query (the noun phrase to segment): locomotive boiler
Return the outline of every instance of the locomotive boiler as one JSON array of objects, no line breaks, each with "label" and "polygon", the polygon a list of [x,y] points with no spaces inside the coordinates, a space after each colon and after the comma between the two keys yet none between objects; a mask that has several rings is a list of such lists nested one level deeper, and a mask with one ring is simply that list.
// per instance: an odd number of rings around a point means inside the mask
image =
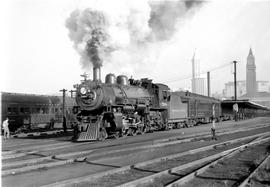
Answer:
[{"label": "locomotive boiler", "polygon": [[100,72],[100,68],[93,68],[93,80],[83,80],[80,85],[76,85],[76,98],[77,106],[72,110],[77,116],[78,124],[75,131],[74,141],[102,140],[110,136],[117,137],[127,135],[133,135],[150,131],[153,124],[161,125],[161,116],[159,104],[155,96],[156,92],[154,91],[149,91],[149,89],[153,89],[154,86],[152,85],[151,80],[145,79],[142,81],[136,81],[132,79],[128,79],[126,76],[122,75],[116,77],[114,74],[108,74],[105,79],[105,83],[101,83]]}]

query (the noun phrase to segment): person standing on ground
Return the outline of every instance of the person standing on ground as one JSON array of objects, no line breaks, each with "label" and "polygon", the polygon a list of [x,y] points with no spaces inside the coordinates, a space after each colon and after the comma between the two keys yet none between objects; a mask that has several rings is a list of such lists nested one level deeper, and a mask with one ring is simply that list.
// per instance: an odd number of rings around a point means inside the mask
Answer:
[{"label": "person standing on ground", "polygon": [[66,117],[64,115],[63,120],[63,129],[66,134],[67,131],[67,126],[66,121]]},{"label": "person standing on ground", "polygon": [[4,140],[10,137],[9,125],[9,121],[8,123],[9,119],[7,117],[5,121],[3,121],[3,122],[2,126],[3,124],[4,134]]},{"label": "person standing on ground", "polygon": [[215,131],[216,126],[215,125],[215,104],[213,104],[213,114],[212,125],[211,132],[212,136],[212,140],[215,139],[213,140],[217,140],[216,134]]},{"label": "person standing on ground", "polygon": [[216,134],[215,131],[215,118],[213,118],[213,125],[211,129],[212,136],[212,140],[217,140]]}]

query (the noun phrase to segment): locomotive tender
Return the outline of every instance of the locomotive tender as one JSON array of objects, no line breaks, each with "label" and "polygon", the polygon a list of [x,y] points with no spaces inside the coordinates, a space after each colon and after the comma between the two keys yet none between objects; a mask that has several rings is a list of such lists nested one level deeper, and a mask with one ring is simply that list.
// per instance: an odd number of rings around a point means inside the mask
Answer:
[{"label": "locomotive tender", "polygon": [[93,72],[93,80],[83,80],[80,84],[76,86],[76,100],[77,106],[73,108],[74,115],[76,114],[78,122],[74,129],[74,134],[73,141],[105,140],[108,136],[119,137],[127,135],[135,135],[139,133],[151,132],[155,130],[162,130],[174,128],[187,127],[202,123],[210,122],[213,119],[212,112],[213,105],[218,119],[221,115],[220,101],[213,98],[187,92],[171,92],[168,86],[163,84],[155,84],[149,79],[143,79],[139,80],[129,79],[124,75],[116,76],[113,74],[108,74],[105,79],[105,83],[102,83],[100,77],[100,67],[94,67]]}]

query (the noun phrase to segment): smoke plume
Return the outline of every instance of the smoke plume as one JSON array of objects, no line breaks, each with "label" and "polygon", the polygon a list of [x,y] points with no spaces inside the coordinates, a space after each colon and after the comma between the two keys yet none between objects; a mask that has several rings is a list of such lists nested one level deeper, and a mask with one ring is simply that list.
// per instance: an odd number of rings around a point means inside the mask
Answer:
[{"label": "smoke plume", "polygon": [[76,10],[74,10],[66,21],[66,26],[69,30],[69,37],[74,43],[74,47],[80,55],[82,67],[89,70],[89,66],[99,67],[102,66],[103,62],[109,62],[121,67],[126,71],[126,67],[130,66],[135,67],[132,71],[136,71],[136,67],[140,67],[149,64],[149,61],[154,61],[153,57],[156,58],[155,45],[168,40],[172,37],[175,32],[177,23],[188,14],[190,9],[198,5],[192,1],[149,1],[149,2],[142,0],[137,1],[127,0],[119,0],[114,2],[114,7],[109,7],[105,1],[99,1],[96,6],[93,6]]},{"label": "smoke plume", "polygon": [[153,37],[157,40],[167,40],[171,38],[176,30],[177,23],[181,22],[181,20],[183,20],[192,13],[188,11],[195,7],[199,7],[203,2],[203,1],[151,1],[150,0],[149,4],[151,8],[151,17],[149,21],[149,25],[151,28]]},{"label": "smoke plume", "polygon": [[106,16],[103,12],[97,11],[89,8],[82,11],[76,10],[72,12],[70,16],[66,21],[66,27],[70,30],[69,35],[70,39],[74,42],[74,47],[78,52],[81,56],[81,61],[83,68],[87,68],[89,66],[89,62],[93,62],[92,63],[94,67],[98,67],[102,66],[103,59],[113,51],[112,47],[109,43],[109,35],[107,34],[108,26],[108,20]]}]

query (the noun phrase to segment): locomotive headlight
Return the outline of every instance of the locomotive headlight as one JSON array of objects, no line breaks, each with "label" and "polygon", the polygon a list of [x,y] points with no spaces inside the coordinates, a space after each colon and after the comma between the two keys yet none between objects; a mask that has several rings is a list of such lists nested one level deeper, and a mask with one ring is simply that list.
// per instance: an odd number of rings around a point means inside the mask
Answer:
[{"label": "locomotive headlight", "polygon": [[80,93],[83,95],[84,95],[88,92],[87,91],[85,87],[81,87],[80,89]]}]

